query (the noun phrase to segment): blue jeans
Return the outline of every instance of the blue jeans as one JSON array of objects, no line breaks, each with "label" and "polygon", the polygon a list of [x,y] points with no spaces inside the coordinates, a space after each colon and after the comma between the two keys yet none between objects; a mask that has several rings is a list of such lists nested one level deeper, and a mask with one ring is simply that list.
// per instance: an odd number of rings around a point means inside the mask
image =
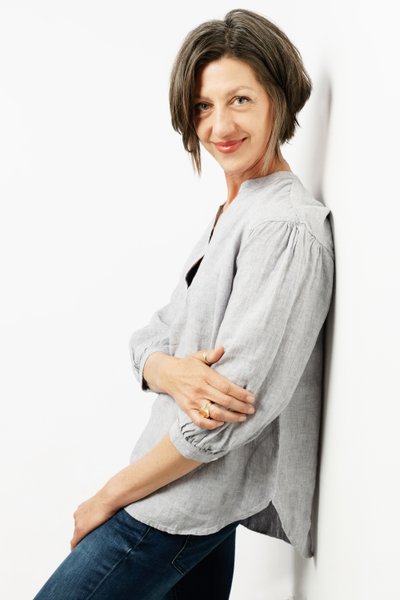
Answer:
[{"label": "blue jeans", "polygon": [[202,600],[228,600],[233,578],[236,528],[240,521],[233,522],[217,532],[205,535],[170,534],[143,523],[132,516],[122,507],[107,521],[84,537],[58,567],[35,596],[34,600]]}]

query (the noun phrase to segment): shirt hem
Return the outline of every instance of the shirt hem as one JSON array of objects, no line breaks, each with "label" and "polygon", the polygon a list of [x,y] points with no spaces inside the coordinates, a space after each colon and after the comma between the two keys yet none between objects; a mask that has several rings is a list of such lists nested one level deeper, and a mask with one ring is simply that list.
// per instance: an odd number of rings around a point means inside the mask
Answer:
[{"label": "shirt hem", "polygon": [[[174,528],[167,525],[161,524],[140,511],[136,514],[130,513],[127,506],[123,507],[128,513],[136,519],[159,530],[172,534],[187,535],[206,535],[218,532],[219,531],[231,523],[245,519],[259,512],[268,506],[271,501],[271,498],[265,505],[264,501],[256,507],[245,512],[227,522],[219,522],[215,525],[204,530],[200,531],[198,529],[195,531],[183,528]],[[289,544],[293,545],[291,540]]]}]

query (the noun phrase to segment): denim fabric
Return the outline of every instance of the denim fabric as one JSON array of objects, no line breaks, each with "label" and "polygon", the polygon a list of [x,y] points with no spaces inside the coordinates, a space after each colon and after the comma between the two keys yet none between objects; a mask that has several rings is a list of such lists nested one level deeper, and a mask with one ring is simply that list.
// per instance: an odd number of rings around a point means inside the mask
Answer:
[{"label": "denim fabric", "polygon": [[121,508],[113,517],[87,535],[72,551],[58,567],[35,596],[34,600],[185,600],[228,600],[234,572],[236,523],[231,523],[218,532],[204,536],[182,535],[172,535],[158,530],[135,519]]},{"label": "denim fabric", "polygon": [[144,363],[152,352],[161,351],[179,358],[197,351],[224,345],[225,353],[211,368],[256,395],[256,413],[242,423],[225,423],[215,430],[206,430],[197,426],[167,393],[158,393],[153,403],[150,419],[131,453],[130,462],[137,460],[152,448],[167,431],[180,454],[203,463],[186,476],[127,506],[128,512],[139,520],[170,533],[203,535],[216,532],[231,521],[240,520],[249,529],[288,540],[304,558],[314,555],[311,534],[312,509],[317,475],[321,404],[322,396],[325,323],[331,303],[334,275],[334,248],[328,208],[312,196],[293,172],[279,171],[267,176],[244,181],[232,203],[221,213],[221,207],[189,254],[169,302],[153,314],[148,324],[132,334],[129,343],[133,372],[143,391],[150,391],[143,377]]}]

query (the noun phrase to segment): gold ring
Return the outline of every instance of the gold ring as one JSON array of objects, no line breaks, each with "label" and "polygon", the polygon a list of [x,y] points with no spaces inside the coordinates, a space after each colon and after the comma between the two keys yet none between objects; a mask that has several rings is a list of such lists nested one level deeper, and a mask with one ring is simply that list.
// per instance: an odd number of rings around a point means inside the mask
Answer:
[{"label": "gold ring", "polygon": [[206,418],[210,418],[210,407],[213,403],[211,401],[207,401],[199,411],[200,415]]}]

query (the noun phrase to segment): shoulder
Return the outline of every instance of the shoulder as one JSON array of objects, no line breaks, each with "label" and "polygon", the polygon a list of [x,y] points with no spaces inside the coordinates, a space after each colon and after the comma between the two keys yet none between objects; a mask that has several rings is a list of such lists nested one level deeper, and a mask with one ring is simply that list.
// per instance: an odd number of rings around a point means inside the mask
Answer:
[{"label": "shoulder", "polygon": [[287,177],[274,181],[273,185],[264,189],[260,188],[254,192],[251,212],[247,224],[248,232],[251,238],[258,233],[271,231],[275,229],[286,228],[290,226],[302,229],[310,240],[315,242],[324,247],[333,259],[334,253],[334,247],[331,223],[331,210],[315,197],[302,183],[294,173],[292,177]]}]

